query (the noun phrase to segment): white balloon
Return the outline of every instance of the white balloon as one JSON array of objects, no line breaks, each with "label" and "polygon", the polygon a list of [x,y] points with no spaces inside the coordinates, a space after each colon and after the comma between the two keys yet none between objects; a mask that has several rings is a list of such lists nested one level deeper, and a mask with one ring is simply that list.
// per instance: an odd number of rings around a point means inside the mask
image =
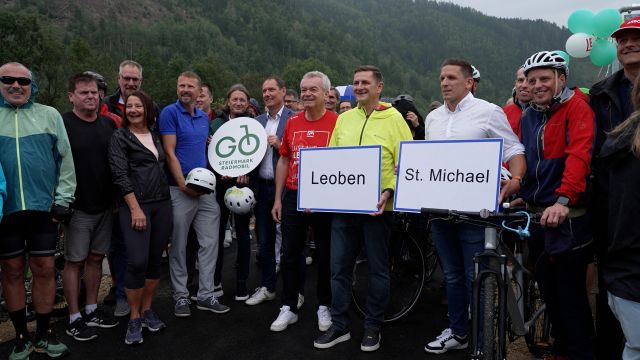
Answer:
[{"label": "white balloon", "polygon": [[584,33],[575,33],[567,39],[566,44],[566,49],[567,53],[573,57],[578,58],[583,58],[588,57],[592,48],[593,44],[595,40],[595,36]]}]

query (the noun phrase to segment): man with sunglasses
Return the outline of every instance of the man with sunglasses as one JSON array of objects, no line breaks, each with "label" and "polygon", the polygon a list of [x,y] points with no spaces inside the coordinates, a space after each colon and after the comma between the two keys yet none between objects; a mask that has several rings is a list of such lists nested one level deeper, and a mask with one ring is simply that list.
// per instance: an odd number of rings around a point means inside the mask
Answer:
[{"label": "man with sunglasses", "polygon": [[[15,345],[8,359],[27,359],[33,350],[55,358],[68,353],[68,348],[57,340],[49,325],[55,294],[54,261],[59,223],[67,221],[70,216],[69,204],[73,202],[76,185],[76,179],[70,145],[61,116],[54,108],[36,103],[37,87],[33,82],[30,70],[20,63],[11,62],[0,66],[0,164],[3,168],[7,184],[7,197],[3,212],[4,217],[0,223],[0,266],[2,270],[2,284],[8,312],[16,333]],[[27,252],[29,265],[33,275],[33,304],[35,308],[37,327],[33,343],[27,328],[24,274]]]}]

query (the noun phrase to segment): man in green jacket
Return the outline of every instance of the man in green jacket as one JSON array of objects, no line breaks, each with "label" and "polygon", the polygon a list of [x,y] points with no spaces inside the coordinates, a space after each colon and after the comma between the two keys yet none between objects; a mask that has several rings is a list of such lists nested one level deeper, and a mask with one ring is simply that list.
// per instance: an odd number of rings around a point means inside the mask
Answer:
[{"label": "man in green jacket", "polygon": [[376,351],[380,345],[380,328],[384,319],[384,312],[389,299],[389,289],[390,283],[388,257],[389,226],[391,218],[393,205],[392,199],[395,186],[394,168],[397,164],[400,140],[412,140],[412,135],[405,120],[399,112],[388,103],[380,102],[380,95],[383,89],[383,79],[380,70],[376,66],[366,65],[358,67],[354,72],[353,89],[358,103],[357,107],[340,114],[330,141],[330,146],[346,146],[381,145],[381,170],[380,185],[382,189],[377,206],[378,211],[372,214],[334,214],[332,222],[331,247],[331,277],[332,299],[331,309],[332,325],[329,330],[314,341],[314,347],[324,349],[350,339],[350,331],[349,306],[351,302],[352,272],[360,244],[358,240],[362,234],[369,266],[367,313],[364,324],[364,333],[361,345],[361,351]]},{"label": "man in green jacket", "polygon": [[[33,80],[30,70],[20,63],[11,62],[0,66],[0,162],[7,182],[7,196],[3,211],[4,216],[0,224],[0,266],[3,274],[2,283],[7,308],[16,332],[16,344],[8,359],[27,359],[33,350],[55,358],[68,353],[67,347],[58,341],[49,328],[50,319],[55,293],[54,264],[54,253],[56,249],[58,223],[67,221],[70,215],[69,205],[74,199],[76,180],[70,146],[61,116],[55,109],[35,102],[37,87]],[[27,252],[33,277],[33,304],[35,308],[37,325],[34,347],[27,328],[24,277]]]}]

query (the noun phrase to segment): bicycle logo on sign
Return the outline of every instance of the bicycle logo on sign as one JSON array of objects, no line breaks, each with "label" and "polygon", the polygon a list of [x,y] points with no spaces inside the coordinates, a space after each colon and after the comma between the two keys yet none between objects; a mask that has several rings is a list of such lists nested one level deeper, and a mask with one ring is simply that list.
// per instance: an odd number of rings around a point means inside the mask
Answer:
[{"label": "bicycle logo on sign", "polygon": [[[236,146],[236,140],[230,136],[226,136],[220,139],[220,141],[216,144],[215,149],[216,154],[221,158],[227,158],[234,154],[236,150],[245,156],[249,156],[255,153],[259,149],[260,141],[258,136],[250,133],[247,125],[241,125],[240,127],[244,129],[244,135],[239,140]],[[226,146],[222,148],[222,150],[220,146]]]}]

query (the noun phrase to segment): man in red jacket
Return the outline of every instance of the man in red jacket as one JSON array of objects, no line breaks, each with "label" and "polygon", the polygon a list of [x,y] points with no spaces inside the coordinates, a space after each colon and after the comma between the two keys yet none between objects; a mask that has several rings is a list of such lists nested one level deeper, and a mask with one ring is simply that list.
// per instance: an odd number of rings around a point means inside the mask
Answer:
[{"label": "man in red jacket", "polygon": [[520,130],[520,120],[524,109],[528,106],[532,96],[532,92],[524,74],[524,70],[522,66],[516,71],[515,94],[513,98],[513,103],[504,107],[503,108],[511,127],[515,134],[519,136]]},{"label": "man in red jacket", "polygon": [[535,273],[546,303],[553,329],[553,359],[593,359],[593,322],[585,285],[587,265],[592,259],[590,221],[586,210],[591,156],[595,128],[594,114],[587,102],[586,96],[577,89],[573,90],[565,86],[568,70],[565,60],[557,52],[543,51],[532,55],[525,63],[524,71],[533,94],[531,104],[523,113],[520,124],[520,137],[527,155],[527,171],[520,193],[531,210],[542,213],[539,226],[532,227],[531,247],[543,246],[542,252],[535,263]]}]

